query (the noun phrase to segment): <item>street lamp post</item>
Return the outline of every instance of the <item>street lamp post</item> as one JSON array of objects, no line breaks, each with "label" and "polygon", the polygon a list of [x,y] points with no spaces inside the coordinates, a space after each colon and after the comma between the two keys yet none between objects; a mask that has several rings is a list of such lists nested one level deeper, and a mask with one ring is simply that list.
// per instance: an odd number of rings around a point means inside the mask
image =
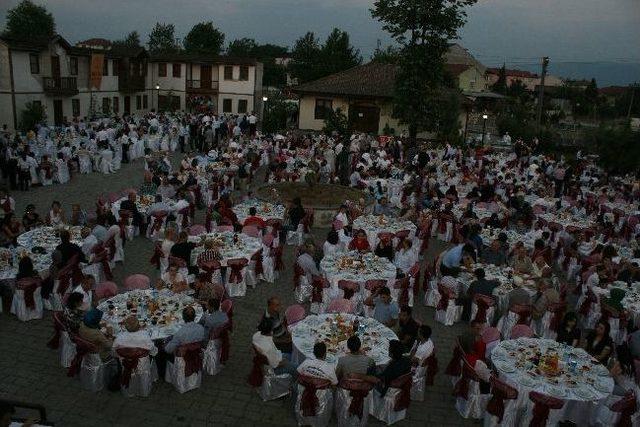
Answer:
[{"label": "street lamp post", "polygon": [[483,114],[482,119],[483,117],[483,121],[482,140],[482,146],[484,146],[486,130],[486,124],[488,117],[488,115],[487,114]]},{"label": "street lamp post", "polygon": [[156,103],[156,112],[160,111],[159,110],[159,97],[160,85],[158,84],[156,84],[155,88],[157,92]]},{"label": "street lamp post", "polygon": [[265,132],[264,125],[266,116],[267,108],[268,97],[267,96],[263,96],[262,98],[263,104],[263,112],[262,116],[261,125],[262,132]]}]

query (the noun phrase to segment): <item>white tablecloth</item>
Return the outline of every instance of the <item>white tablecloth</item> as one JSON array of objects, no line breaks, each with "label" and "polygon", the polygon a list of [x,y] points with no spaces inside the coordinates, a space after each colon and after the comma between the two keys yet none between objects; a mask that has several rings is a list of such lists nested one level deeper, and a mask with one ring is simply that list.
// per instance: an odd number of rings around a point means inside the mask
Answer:
[{"label": "white tablecloth", "polygon": [[[155,202],[155,196],[147,195],[142,196],[138,195],[136,201],[136,205],[139,211],[142,215],[146,215],[150,206]],[[179,205],[173,200],[168,199],[164,201],[169,207],[168,213],[173,212],[181,208],[188,206],[188,204],[185,200],[186,205]],[[121,203],[125,200],[127,200],[127,197],[123,197],[112,204],[112,213],[119,219],[119,212]]]},{"label": "white tablecloth", "polygon": [[[188,306],[193,306],[196,311],[196,323],[202,315],[203,309],[193,298],[185,294],[175,294],[168,290],[155,291],[150,290],[135,290],[117,295],[99,304],[97,308],[104,312],[103,320],[114,328],[114,333],[124,330],[122,323],[129,315],[136,315],[141,323],[142,328],[146,330],[153,340],[169,338],[183,325],[182,310]],[[161,307],[152,314],[149,309],[149,304],[153,301]],[[131,308],[127,308],[127,302],[131,303]]]},{"label": "white tablecloth", "polygon": [[362,349],[363,353],[373,358],[377,366],[386,365],[389,361],[388,351],[389,341],[397,338],[396,334],[390,329],[374,319],[346,314],[339,314],[344,321],[343,326],[334,328],[333,323],[339,315],[331,314],[322,314],[320,315],[311,315],[293,326],[291,332],[294,350],[293,355],[294,362],[299,363],[309,357],[313,357],[313,345],[319,341],[324,341],[327,346],[327,352],[326,361],[331,364],[337,365],[338,359],[348,352],[346,341],[352,334],[351,326],[356,317],[364,329],[358,334],[362,342]]},{"label": "white tablecloth", "polygon": [[[517,408],[523,410],[531,405],[528,395],[530,391],[535,391],[565,400],[565,404],[561,410],[560,420],[572,421],[577,424],[590,425],[598,403],[612,393],[614,385],[613,379],[605,366],[598,364],[584,350],[566,346],[552,340],[529,338],[520,338],[502,342],[492,350],[492,361],[500,374],[500,378],[518,390]],[[537,350],[544,356],[548,349],[556,351],[560,358],[560,375],[548,377],[538,371],[532,360]],[[571,362],[576,362],[575,373],[568,367]]]},{"label": "white tablecloth", "polygon": [[242,224],[249,215],[249,210],[251,207],[255,207],[257,211],[256,216],[257,216],[265,220],[272,219],[276,219],[282,221],[284,220],[285,211],[285,207],[280,205],[275,205],[271,203],[252,199],[243,202],[231,208],[237,217],[239,222]]},{"label": "white tablecloth", "polygon": [[204,250],[203,244],[207,240],[214,240],[219,244],[218,248],[222,257],[221,263],[224,267],[229,259],[242,258],[250,259],[254,254],[262,248],[262,243],[261,239],[248,236],[240,233],[236,234],[238,238],[237,242],[233,242],[234,236],[234,232],[214,232],[212,233],[205,233],[198,236],[190,236],[189,241],[200,245],[192,251],[191,258],[191,264],[196,266],[197,258]]},{"label": "white tablecloth", "polygon": [[378,241],[377,235],[382,232],[387,232],[396,233],[403,230],[409,230],[409,239],[414,240],[417,228],[416,225],[409,221],[404,221],[391,217],[371,215],[362,215],[355,219],[353,223],[353,229],[363,229],[367,235],[368,240],[372,250],[374,249]]},{"label": "white tablecloth", "polygon": [[371,253],[362,254],[352,251],[353,252],[342,253],[326,256],[320,261],[320,268],[322,272],[332,285],[336,287],[339,280],[349,280],[364,284],[367,280],[378,279],[383,279],[392,282],[396,277],[396,268],[394,264],[386,258],[380,258]]}]

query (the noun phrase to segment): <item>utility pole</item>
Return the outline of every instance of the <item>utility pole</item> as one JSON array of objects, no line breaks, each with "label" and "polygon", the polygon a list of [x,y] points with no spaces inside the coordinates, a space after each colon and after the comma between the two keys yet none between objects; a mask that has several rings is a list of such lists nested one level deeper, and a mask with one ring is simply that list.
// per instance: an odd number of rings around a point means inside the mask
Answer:
[{"label": "utility pole", "polygon": [[542,57],[542,70],[538,96],[537,114],[536,123],[536,133],[539,135],[541,125],[543,106],[544,95],[545,85],[545,79],[549,62],[549,57]]},{"label": "utility pole", "polygon": [[634,101],[636,87],[634,84],[631,89],[631,97],[628,109],[627,116],[627,120],[630,120],[631,116],[632,109]]}]

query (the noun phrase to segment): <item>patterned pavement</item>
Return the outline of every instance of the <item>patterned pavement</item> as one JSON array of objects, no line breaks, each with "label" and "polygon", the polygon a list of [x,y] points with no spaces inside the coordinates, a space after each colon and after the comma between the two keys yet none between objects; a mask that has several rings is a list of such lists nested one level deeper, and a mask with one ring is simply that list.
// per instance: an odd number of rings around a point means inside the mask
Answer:
[{"label": "patterned pavement", "polygon": [[[118,393],[105,391],[95,394],[82,390],[78,379],[68,378],[64,369],[59,366],[56,352],[47,348],[45,344],[53,332],[51,317],[47,311],[44,319],[23,323],[7,313],[0,314],[0,397],[45,405],[49,419],[59,426],[217,426],[224,425],[247,426],[272,426],[295,425],[292,398],[263,403],[245,381],[251,366],[250,340],[269,296],[278,295],[285,306],[293,303],[292,276],[293,253],[291,247],[286,247],[284,259],[287,270],[274,284],[261,283],[244,297],[234,299],[234,330],[231,341],[231,358],[221,373],[215,377],[205,376],[200,389],[182,395],[161,380],[156,383],[150,398],[127,398]],[[475,424],[460,417],[455,410],[451,384],[443,373],[450,356],[455,336],[461,333],[465,326],[446,327],[433,321],[434,309],[423,307],[420,298],[414,308],[415,317],[433,326],[433,336],[440,367],[434,387],[427,388],[425,402],[412,402],[406,419],[398,426],[458,426]],[[27,193],[13,192],[20,216],[27,204],[34,203],[43,216],[53,200],[59,200],[68,211],[72,202],[81,201],[83,209],[93,209],[97,195],[140,185],[144,167],[139,163],[125,166],[114,175],[91,174],[75,178],[69,184],[33,189]],[[148,262],[152,251],[151,242],[143,237],[126,244],[124,265],[118,265],[114,272],[116,283],[121,283],[122,278],[134,273],[144,273],[155,279],[157,273]],[[427,259],[430,263],[443,246],[433,240]],[[328,230],[318,229],[313,231],[316,242],[322,244]],[[369,425],[383,425],[370,416]],[[177,164],[180,156],[174,155],[173,162]]]}]

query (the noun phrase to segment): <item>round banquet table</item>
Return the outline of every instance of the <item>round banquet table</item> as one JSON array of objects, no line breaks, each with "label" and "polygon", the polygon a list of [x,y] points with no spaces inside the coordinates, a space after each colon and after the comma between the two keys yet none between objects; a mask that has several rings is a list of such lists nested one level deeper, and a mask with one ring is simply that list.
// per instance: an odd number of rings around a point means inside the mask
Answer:
[{"label": "round banquet table", "polygon": [[[291,329],[293,347],[292,362],[299,364],[307,358],[313,357],[313,345],[319,341],[324,341],[327,346],[326,362],[337,366],[338,359],[348,353],[346,341],[352,334],[352,321],[357,318],[364,332],[357,332],[361,340],[363,353],[373,358],[377,366],[386,365],[390,360],[388,354],[389,341],[397,338],[396,334],[390,329],[374,319],[347,314],[322,314],[318,315],[311,315],[294,325]],[[333,324],[339,316],[345,321],[340,325]]]},{"label": "round banquet table", "polygon": [[[140,214],[147,215],[150,206],[155,203],[155,196],[149,195],[136,196],[136,205]],[[111,210],[115,217],[119,219],[120,204],[125,200],[127,200],[127,197],[123,197],[112,204]],[[169,213],[170,213],[179,209],[179,207],[176,201],[170,199],[162,201],[169,206]]]},{"label": "round banquet table", "polygon": [[[182,311],[186,306],[191,306],[196,310],[196,323],[203,314],[203,308],[191,297],[185,294],[175,294],[166,289],[158,291],[149,289],[131,291],[117,295],[100,303],[97,308],[104,313],[103,320],[114,329],[115,334],[124,330],[122,323],[129,315],[136,315],[143,329],[147,331],[150,337],[154,340],[165,339],[171,336],[183,325]],[[150,306],[151,302],[160,307],[151,314]]]},{"label": "round banquet table", "polygon": [[507,240],[509,247],[513,247],[517,242],[522,241],[526,248],[533,249],[534,245],[536,239],[542,238],[543,230],[531,230],[524,234],[518,232],[514,230],[508,229],[493,228],[484,226],[482,230],[481,235],[484,245],[489,246],[493,241],[497,239],[500,234],[503,233],[507,236]]},{"label": "round banquet table", "polygon": [[633,320],[635,327],[640,326],[640,282],[634,282],[629,289],[626,286],[626,282],[621,288],[625,290],[625,296],[622,300],[621,303],[623,307],[630,315]]},{"label": "round banquet table", "polygon": [[364,286],[366,281],[378,279],[387,280],[388,286],[392,287],[396,278],[397,271],[395,265],[386,258],[380,258],[371,253],[362,254],[354,251],[344,253],[338,253],[324,257],[320,263],[320,269],[322,273],[329,282],[331,286],[330,292],[330,297],[334,298],[343,294],[338,287],[339,280],[347,280],[354,281],[360,284],[360,291],[364,298]]},{"label": "round banquet table", "polygon": [[285,207],[281,205],[277,205],[267,202],[260,201],[255,199],[247,200],[231,208],[237,217],[239,222],[242,224],[249,215],[249,210],[251,207],[255,207],[257,211],[256,216],[257,216],[265,220],[271,219],[275,219],[280,221],[284,221],[285,211]]},{"label": "round banquet table", "polygon": [[353,221],[353,228],[364,230],[371,248],[374,249],[378,241],[378,234],[382,232],[389,232],[394,234],[400,231],[408,230],[409,234],[408,238],[413,241],[415,239],[417,228],[415,224],[409,221],[403,221],[399,219],[382,215],[361,215]]},{"label": "round banquet table", "polygon": [[478,268],[482,268],[485,272],[485,279],[490,281],[494,280],[500,283],[498,287],[494,288],[493,293],[497,300],[498,310],[503,313],[507,312],[509,307],[509,292],[516,288],[521,288],[528,292],[531,298],[536,294],[536,286],[533,276],[514,273],[512,267],[503,266],[499,267],[492,264],[473,264],[470,270],[462,269],[457,278],[458,282],[464,286],[465,292],[476,278],[473,272]]},{"label": "round banquet table", "polygon": [[[517,411],[526,411],[532,407],[528,396],[530,391],[535,391],[561,399],[565,402],[558,419],[562,421],[571,421],[577,424],[589,425],[594,416],[598,404],[612,393],[614,386],[614,381],[606,367],[598,363],[582,349],[567,346],[548,339],[520,338],[519,339],[503,341],[492,350],[491,359],[502,380],[518,390],[519,395],[516,404]],[[559,356],[560,373],[556,376],[547,376],[540,372],[531,360],[539,350],[543,356],[549,350],[555,351]],[[574,371],[569,367],[574,361],[576,366]]]},{"label": "round banquet table", "polygon": [[585,229],[592,228],[595,224],[591,218],[583,218],[579,217],[566,213],[559,214],[553,213],[543,213],[536,216],[550,223],[557,223],[563,228],[571,227],[577,229]]},{"label": "round banquet table", "polygon": [[[257,252],[262,248],[262,243],[261,239],[248,236],[242,233],[226,232],[215,232],[211,233],[206,233],[196,236],[189,236],[188,241],[199,245],[191,252],[191,264],[196,265],[198,256],[204,251],[204,242],[208,240],[212,240],[216,242],[222,258],[220,262],[222,266],[226,266],[228,260],[238,258],[244,258],[248,260]],[[238,242],[233,242],[234,234],[238,236]]]},{"label": "round banquet table", "polygon": [[387,189],[387,196],[391,204],[397,207],[401,207],[401,200],[402,190],[404,185],[403,181],[399,179],[389,178],[390,179],[382,178],[372,178],[365,181],[369,189],[373,189],[375,191],[377,188],[377,183],[379,182],[384,190]]}]

